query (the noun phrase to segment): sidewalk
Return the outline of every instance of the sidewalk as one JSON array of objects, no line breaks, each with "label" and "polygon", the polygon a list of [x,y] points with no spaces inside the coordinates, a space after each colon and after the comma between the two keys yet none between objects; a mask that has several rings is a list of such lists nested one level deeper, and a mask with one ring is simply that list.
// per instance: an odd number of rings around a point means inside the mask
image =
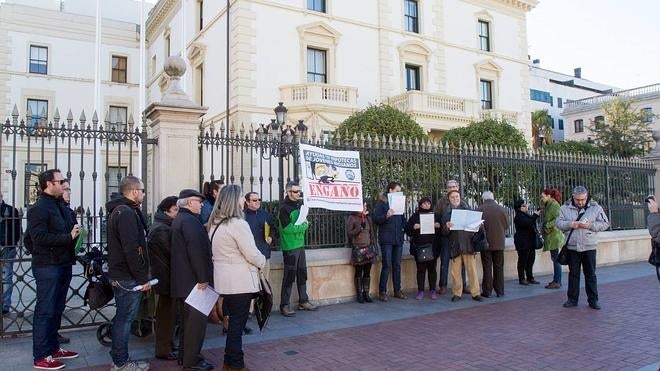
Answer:
[{"label": "sidewalk", "polygon": [[[506,282],[505,297],[485,299],[483,303],[473,302],[467,294],[459,303],[451,303],[448,294],[435,301],[410,299],[368,304],[349,303],[321,307],[318,312],[298,312],[294,319],[285,318],[274,312],[264,335],[252,335],[243,337],[247,367],[253,370],[286,369],[296,370],[311,369],[351,370],[450,369],[541,369],[638,369],[657,370],[660,365],[660,332],[657,328],[660,303],[660,287],[648,262],[598,268],[600,298],[603,310],[595,311],[586,307],[586,297],[582,289],[579,308],[565,309],[560,306],[565,300],[565,290],[546,290],[541,286],[519,286],[515,280]],[[108,370],[110,361],[107,348],[97,342],[94,329],[67,332],[72,341],[69,348],[81,352],[81,357],[67,362],[67,369]],[[0,339],[2,370],[31,370],[31,338]],[[208,326],[204,355],[221,368],[224,342],[219,326]],[[153,356],[153,337],[142,338],[130,337],[131,354],[134,359],[147,359]],[[153,370],[179,370],[175,363],[153,360]],[[548,282],[550,277],[539,277],[540,282]]]}]

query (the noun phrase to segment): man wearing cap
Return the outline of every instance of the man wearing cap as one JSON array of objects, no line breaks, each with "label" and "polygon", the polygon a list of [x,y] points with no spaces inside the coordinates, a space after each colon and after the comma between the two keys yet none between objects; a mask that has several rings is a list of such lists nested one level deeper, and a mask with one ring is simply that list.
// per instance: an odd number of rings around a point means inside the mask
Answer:
[{"label": "man wearing cap", "polygon": [[584,270],[585,284],[585,290],[587,294],[589,307],[596,310],[601,310],[598,298],[596,271],[596,251],[598,240],[597,232],[603,231],[609,228],[609,221],[601,206],[591,199],[586,188],[582,186],[578,186],[573,189],[572,199],[560,207],[560,215],[556,222],[557,227],[564,232],[567,237],[569,280],[567,294],[568,300],[562,305],[566,308],[577,307],[580,287],[580,269]]},{"label": "man wearing cap", "polygon": [[192,189],[185,189],[180,192],[177,204],[179,211],[171,224],[171,296],[176,299],[182,318],[182,329],[180,333],[178,360],[185,370],[208,370],[213,369],[213,365],[205,361],[201,354],[201,350],[205,337],[207,322],[207,316],[185,303],[185,299],[194,288],[205,290],[213,283],[212,258],[211,245],[207,233],[198,216],[201,212],[204,195]]}]

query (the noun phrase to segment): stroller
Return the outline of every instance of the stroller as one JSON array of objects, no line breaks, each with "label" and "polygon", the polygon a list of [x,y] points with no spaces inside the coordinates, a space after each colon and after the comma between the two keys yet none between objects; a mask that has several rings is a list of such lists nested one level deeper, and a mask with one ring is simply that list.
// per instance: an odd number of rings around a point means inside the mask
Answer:
[{"label": "stroller", "polygon": [[[92,309],[100,309],[108,304],[114,297],[112,285],[106,271],[103,269],[107,262],[107,255],[104,255],[97,247],[93,247],[90,252],[77,257],[78,262],[84,267],[84,277],[87,279],[88,283],[84,296],[85,305],[87,305]],[[153,330],[154,296],[151,294],[143,296],[139,311],[138,317],[134,319],[131,325],[131,333],[136,336],[141,337],[145,337],[151,334]],[[99,325],[96,335],[99,343],[105,346],[111,346],[112,342],[112,322],[108,321]]]}]

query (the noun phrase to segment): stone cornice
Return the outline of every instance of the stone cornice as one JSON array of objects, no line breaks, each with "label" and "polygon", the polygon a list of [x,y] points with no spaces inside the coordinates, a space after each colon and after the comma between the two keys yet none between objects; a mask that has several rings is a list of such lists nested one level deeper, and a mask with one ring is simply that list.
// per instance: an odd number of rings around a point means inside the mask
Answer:
[{"label": "stone cornice", "polygon": [[175,7],[178,4],[179,0],[158,0],[157,4],[154,6],[150,12],[146,22],[146,39],[151,40],[164,21],[169,17],[171,12]]},{"label": "stone cornice", "polygon": [[496,0],[499,2],[512,7],[520,9],[527,12],[532,10],[537,5],[538,5],[539,0]]}]

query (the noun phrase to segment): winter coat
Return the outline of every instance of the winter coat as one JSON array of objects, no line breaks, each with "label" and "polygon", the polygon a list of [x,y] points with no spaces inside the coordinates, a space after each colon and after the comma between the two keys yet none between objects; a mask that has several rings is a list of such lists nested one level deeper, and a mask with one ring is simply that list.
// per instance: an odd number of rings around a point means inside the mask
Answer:
[{"label": "winter coat", "polygon": [[256,245],[260,252],[269,260],[271,256],[271,245],[266,242],[265,235],[265,225],[269,224],[270,234],[274,242],[278,237],[278,230],[272,216],[265,209],[261,208],[255,211],[246,207],[244,211],[244,217],[247,222],[248,223]]},{"label": "winter coat", "polygon": [[554,199],[550,198],[544,205],[543,210],[543,226],[542,231],[544,242],[543,251],[549,251],[559,249],[564,245],[565,239],[564,234],[557,227],[556,222],[560,212],[560,204]]},{"label": "winter coat", "polygon": [[10,205],[0,200],[0,246],[15,247],[20,239],[22,231],[21,228],[21,219],[17,209]]},{"label": "winter coat", "polygon": [[378,240],[381,245],[403,245],[404,237],[404,231],[406,223],[406,218],[402,215],[393,215],[388,218],[386,214],[390,207],[387,201],[387,195],[380,197],[375,206],[373,214],[374,222],[378,227]]},{"label": "winter coat", "polygon": [[434,218],[434,223],[441,223],[441,219],[439,215],[434,213],[431,209],[426,210],[422,209],[418,209],[408,220],[406,225],[405,232],[410,238],[410,255],[416,256],[417,251],[416,250],[417,246],[429,244],[433,244],[433,252],[436,259],[440,254],[440,246],[438,242],[438,237],[440,236],[441,228],[436,228],[434,234],[420,234],[421,229],[414,230],[414,225],[420,223],[420,214],[433,214]]},{"label": "winter coat", "polygon": [[170,296],[171,287],[170,281],[171,269],[171,226],[173,219],[164,212],[160,210],[154,215],[154,222],[151,227],[147,239],[147,243],[153,277],[159,280],[158,285],[154,286],[154,291],[158,294]]},{"label": "winter coat", "polygon": [[536,228],[536,221],[539,215],[533,214],[532,215],[517,209],[514,219],[515,232],[514,235],[514,241],[515,249],[519,251],[528,250],[534,250],[536,247],[536,237],[537,233]]},{"label": "winter coat", "polygon": [[[447,228],[447,224],[451,219],[452,208],[442,217],[441,224],[441,233],[446,236],[448,236],[448,243],[450,255],[452,259],[460,255],[464,255],[475,254],[474,248],[472,242],[472,237],[476,232],[471,232],[459,230],[451,230]],[[465,209],[469,210],[469,207],[464,207],[463,202],[455,209]]]},{"label": "winter coat", "polygon": [[[370,245],[375,245],[375,230],[370,215],[363,215],[361,211],[357,213],[353,213],[348,216],[346,220],[346,230],[349,247],[353,248],[369,246]],[[376,256],[369,262],[373,264],[376,262]]]},{"label": "winter coat", "polygon": [[279,222],[280,244],[282,251],[289,251],[304,247],[305,243],[305,234],[309,227],[309,222],[307,221],[299,225],[295,225],[300,213],[301,202],[291,200],[287,195],[282,203],[281,202],[279,213]]},{"label": "winter coat", "polygon": [[484,222],[483,226],[485,230],[486,239],[488,242],[488,250],[504,250],[505,244],[506,232],[509,226],[509,217],[506,209],[495,202],[495,200],[485,200],[481,206],[476,210],[482,212],[482,218]]},{"label": "winter coat", "polygon": [[171,288],[171,296],[175,298],[186,298],[197,283],[208,283],[213,286],[213,271],[211,246],[207,232],[198,217],[186,208],[180,208],[171,225]]},{"label": "winter coat", "polygon": [[75,255],[74,251],[75,243],[70,233],[74,225],[71,219],[68,211],[63,209],[59,198],[54,197],[46,193],[42,193],[35,204],[27,210],[27,229],[26,236],[31,242],[32,265],[37,266],[49,265],[62,266],[75,264]]},{"label": "winter coat", "polygon": [[659,211],[654,213],[650,213],[647,218],[647,223],[649,232],[651,236],[652,243],[660,244],[660,215]]},{"label": "winter coat", "polygon": [[245,220],[238,218],[233,218],[222,221],[218,226],[217,232],[213,235],[214,225],[208,235],[211,240],[212,248],[213,270],[215,288],[217,292],[224,295],[250,293],[258,292],[260,288],[259,269],[263,268],[266,262],[265,256],[260,252],[255,243],[249,225]]},{"label": "winter coat", "polygon": [[559,229],[563,231],[568,238],[571,230],[571,223],[577,219],[578,215],[584,213],[579,222],[585,221],[589,221],[591,225],[589,229],[578,228],[573,231],[568,242],[568,249],[578,251],[578,252],[596,249],[598,241],[597,232],[606,230],[609,226],[609,221],[601,206],[594,201],[588,200],[584,209],[579,209],[570,201],[560,207],[560,214],[556,224]]},{"label": "winter coat", "polygon": [[105,203],[109,214],[107,224],[108,276],[114,280],[134,280],[139,284],[143,284],[149,281],[149,259],[146,247],[146,222],[138,204],[123,196]]}]

